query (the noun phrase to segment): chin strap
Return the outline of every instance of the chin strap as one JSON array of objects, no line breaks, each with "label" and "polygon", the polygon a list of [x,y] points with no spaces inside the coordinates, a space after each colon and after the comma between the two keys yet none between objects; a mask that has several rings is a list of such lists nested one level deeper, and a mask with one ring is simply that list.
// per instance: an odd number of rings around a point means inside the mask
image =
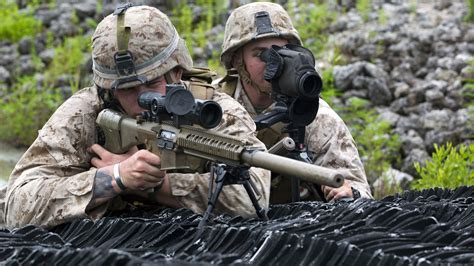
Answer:
[{"label": "chin strap", "polygon": [[236,64],[238,64],[234,67],[236,68],[238,74],[243,82],[251,86],[257,90],[260,95],[265,95],[270,96],[271,90],[266,90],[262,88],[254,82],[251,80],[249,72],[246,69],[243,58],[242,51],[239,51],[234,54],[234,56],[236,59]]}]

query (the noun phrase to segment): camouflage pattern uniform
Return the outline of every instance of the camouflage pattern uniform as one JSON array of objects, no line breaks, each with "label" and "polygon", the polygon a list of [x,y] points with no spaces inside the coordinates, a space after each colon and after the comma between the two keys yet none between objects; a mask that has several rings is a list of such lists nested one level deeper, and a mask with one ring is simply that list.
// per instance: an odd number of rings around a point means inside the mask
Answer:
[{"label": "camouflage pattern uniform", "polygon": [[[226,23],[221,61],[228,70],[228,75],[219,82],[220,90],[232,96],[240,102],[253,117],[258,115],[243,87],[241,82],[247,82],[254,85],[249,79],[249,75],[242,63],[237,69],[232,68],[233,57],[235,52],[246,44],[254,40],[271,37],[283,38],[292,43],[301,45],[301,40],[296,30],[293,26],[288,14],[279,4],[259,2],[245,5],[234,10]],[[305,140],[314,164],[325,167],[336,169],[343,172],[350,185],[359,192],[361,197],[372,198],[363,165],[361,161],[354,141],[347,127],[343,121],[330,107],[324,100],[320,99],[318,112],[314,121],[306,127]],[[271,203],[278,203],[289,202],[291,198],[290,183],[289,179],[278,178],[272,180]],[[258,137],[269,148],[283,137],[281,130],[283,124],[279,123],[267,129],[262,130],[258,133]],[[255,22],[255,14],[261,11],[268,12],[271,22],[272,29],[263,33],[259,33]],[[311,200],[319,198],[311,184],[303,184],[300,195],[302,199]],[[261,113],[271,110],[272,105],[266,110],[261,111]]]},{"label": "camouflage pattern uniform", "polygon": [[[89,218],[96,219],[106,215],[107,211],[124,209],[128,205],[124,197],[119,196],[87,213],[86,208],[91,201],[94,182],[97,169],[91,165],[92,154],[86,150],[96,142],[96,119],[98,114],[104,107],[104,99],[98,95],[99,86],[108,90],[119,77],[111,73],[104,73],[104,66],[113,65],[114,61],[106,62],[101,59],[101,53],[115,53],[114,40],[110,35],[116,31],[115,17],[111,15],[105,18],[98,27],[93,37],[94,80],[97,85],[79,91],[62,104],[40,131],[37,138],[17,164],[10,177],[4,201],[4,218],[7,226],[14,227],[30,224],[50,227],[79,218]],[[135,36],[146,39],[150,46],[142,47],[131,37],[129,51],[143,51],[134,53],[135,65],[145,64],[145,69],[136,68],[136,73],[150,80],[164,74],[176,66],[180,66],[185,69],[191,69],[192,61],[181,38],[174,33],[178,38],[173,52],[162,62],[156,63],[157,67],[151,68],[144,62],[152,56],[159,54],[162,47],[154,51],[152,44],[166,44],[166,37],[174,34],[166,34],[167,30],[176,31],[167,17],[155,8],[142,6],[128,8],[124,22],[132,24],[132,37],[136,25],[146,24],[148,20],[150,25],[159,25],[158,30],[152,27],[139,29]],[[212,130],[227,134],[244,138],[257,147],[265,147],[256,137],[254,123],[244,108],[226,94],[215,92],[211,98],[221,105],[224,113],[222,122]],[[207,207],[209,174],[175,174],[168,174],[171,192],[183,206],[197,212],[203,213]],[[229,185],[224,187],[214,212],[224,212],[236,215],[249,216],[255,215],[255,210],[242,185]],[[250,174],[261,196],[259,203],[263,208],[267,208],[269,201],[270,177],[269,171],[257,168],[250,168]],[[119,84],[118,89],[134,86],[134,84]],[[192,84],[184,83],[192,91]],[[97,67],[100,63],[102,68]]]}]

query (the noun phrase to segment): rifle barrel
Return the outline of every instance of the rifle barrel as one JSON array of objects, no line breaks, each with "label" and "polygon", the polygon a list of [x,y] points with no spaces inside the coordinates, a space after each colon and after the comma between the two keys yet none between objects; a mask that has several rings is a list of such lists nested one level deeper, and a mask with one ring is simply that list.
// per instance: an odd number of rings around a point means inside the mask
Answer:
[{"label": "rifle barrel", "polygon": [[281,174],[285,176],[293,176],[312,183],[334,187],[341,187],[344,181],[344,176],[336,170],[327,168],[280,156],[256,150],[254,151],[244,151],[241,158],[246,163],[253,166],[267,169]]}]

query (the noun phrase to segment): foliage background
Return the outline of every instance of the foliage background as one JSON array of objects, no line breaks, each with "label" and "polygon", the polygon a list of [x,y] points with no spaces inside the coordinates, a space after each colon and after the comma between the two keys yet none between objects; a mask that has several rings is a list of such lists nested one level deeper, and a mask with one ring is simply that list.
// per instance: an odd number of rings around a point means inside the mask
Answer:
[{"label": "foliage background", "polygon": [[[12,86],[0,85],[0,94],[2,98],[0,109],[0,140],[22,146],[28,146],[36,137],[37,132],[61,103],[79,89],[90,84],[90,55],[91,49],[90,34],[97,24],[97,20],[87,19],[85,28],[74,34],[63,38],[56,38],[54,33],[42,25],[34,16],[34,11],[40,7],[57,8],[57,1],[28,1],[21,10],[15,1],[0,0],[0,42],[7,43],[28,39],[34,42],[39,35],[45,46],[54,49],[54,55],[48,64],[44,64],[35,52],[35,45],[31,45],[31,52],[34,68],[30,75],[19,76],[14,72]],[[328,27],[340,13],[347,12],[343,9],[336,11],[330,8],[331,1],[310,1],[297,0],[288,2],[286,6],[305,45],[312,50],[320,61],[325,63],[321,66],[324,83],[323,98],[333,106],[348,125],[358,145],[359,151],[364,163],[370,184],[374,184],[379,178],[383,184],[374,194],[380,197],[397,192],[404,188],[383,174],[393,165],[398,165],[400,158],[400,140],[396,134],[391,134],[390,125],[385,121],[381,120],[375,112],[366,110],[367,102],[356,98],[350,100],[349,105],[339,105],[337,99],[339,92],[334,83],[332,72],[333,66],[346,64],[346,60],[335,45],[328,42]],[[208,38],[222,39],[223,31],[213,37],[215,25],[224,25],[228,8],[233,6],[235,1],[196,0],[192,6],[187,0],[167,3],[172,20],[178,31],[185,40],[194,59],[198,60],[203,54],[207,54],[206,64],[222,76],[226,73],[219,63],[220,47],[209,47]],[[433,157],[433,162],[421,162],[415,167],[422,178],[413,184],[414,189],[432,186],[453,187],[465,184],[472,184],[473,146],[455,148],[450,145],[437,147]],[[356,1],[356,9],[366,21],[374,6],[371,0]],[[474,21],[474,0],[468,0],[469,12],[465,18],[467,22]],[[464,92],[468,104],[472,106],[473,92],[468,89]],[[382,9],[378,15],[380,23],[388,23]],[[97,1],[97,13],[102,13],[103,1]],[[466,88],[474,88],[474,80],[468,78]],[[74,23],[79,23],[77,16],[73,13],[70,19]],[[454,178],[464,176],[468,180]],[[195,20],[195,12],[199,14]]]}]

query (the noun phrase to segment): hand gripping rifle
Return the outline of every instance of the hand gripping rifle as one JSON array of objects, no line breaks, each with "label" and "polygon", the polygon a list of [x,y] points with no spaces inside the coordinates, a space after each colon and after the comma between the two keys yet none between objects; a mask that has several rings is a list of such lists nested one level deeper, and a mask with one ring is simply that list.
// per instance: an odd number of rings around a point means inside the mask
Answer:
[{"label": "hand gripping rifle", "polygon": [[215,176],[216,188],[212,192],[212,177],[210,182],[210,186],[208,207],[201,222],[206,222],[224,185],[231,184],[243,184],[260,218],[266,218],[266,213],[258,204],[258,192],[249,176],[248,169],[252,167],[262,168],[285,175],[295,175],[306,181],[336,187],[341,186],[344,178],[341,174],[334,170],[313,165],[265,152],[251,146],[245,139],[239,138],[208,130],[218,125],[222,117],[221,107],[214,101],[195,100],[192,94],[181,85],[167,85],[166,97],[156,92],[145,92],[138,97],[139,106],[148,110],[139,115],[136,119],[132,118],[110,109],[105,109],[98,114],[97,123],[103,133],[103,146],[109,151],[115,153],[123,153],[128,151],[131,147],[142,144],[150,151],[161,157],[160,169],[169,172],[192,173],[200,173],[211,172],[211,177]]}]

